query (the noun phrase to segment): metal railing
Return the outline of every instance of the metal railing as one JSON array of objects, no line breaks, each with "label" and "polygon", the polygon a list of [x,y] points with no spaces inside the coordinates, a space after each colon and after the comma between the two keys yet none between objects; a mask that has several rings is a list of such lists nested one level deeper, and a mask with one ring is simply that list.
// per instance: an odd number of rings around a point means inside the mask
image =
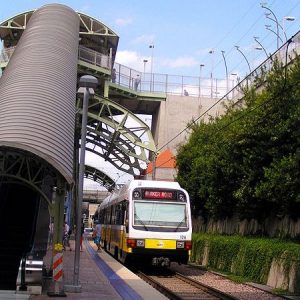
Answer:
[{"label": "metal railing", "polygon": [[0,55],[0,64],[3,63],[7,63],[12,55],[15,49],[15,47],[9,47],[11,48],[6,48],[1,50]]},{"label": "metal railing", "polygon": [[[243,96],[242,92],[243,88],[253,85],[258,78],[265,72],[269,71],[272,67],[274,60],[277,59],[285,64],[286,52],[288,46],[287,65],[300,53],[300,31],[294,35],[292,43],[287,42],[282,46],[253,71],[238,83],[231,79],[204,78],[193,76],[185,76],[164,74],[152,73],[144,73],[125,66],[115,62],[112,69],[111,65],[112,63],[111,57],[79,45],[78,54],[78,59],[94,65],[99,66],[111,71],[112,82],[121,86],[140,92],[161,93],[187,96],[202,97],[206,97],[215,99],[219,99],[226,96],[226,99],[236,99]],[[13,47],[4,49],[0,53],[0,64],[8,62],[15,48]]]},{"label": "metal railing", "polygon": [[[112,73],[115,73],[115,79],[113,78],[113,82],[120,85],[139,92],[162,93],[179,95],[184,96],[219,98],[223,96],[228,92],[226,89],[226,79],[221,79],[201,78],[194,76],[185,76],[154,73],[145,73],[138,71],[115,62]],[[234,87],[234,80],[228,80],[229,86]]]},{"label": "metal railing", "polygon": [[[113,68],[111,68],[112,59],[108,56],[82,46],[79,46],[78,53],[78,59],[93,65],[101,67],[106,69],[113,73],[112,80],[115,83],[122,86],[139,92],[160,93],[172,94],[185,96],[204,97],[219,98],[227,93],[226,86],[226,80],[203,78],[196,77],[153,73],[143,73],[118,63],[115,63]],[[15,49],[15,47],[2,49],[0,53],[0,63],[7,63]],[[231,79],[229,87],[235,84]]]},{"label": "metal railing", "polygon": [[78,59],[79,59],[88,63],[101,67],[111,70],[111,63],[112,61],[110,57],[101,53],[95,51],[90,49],[83,46],[79,46],[78,51]]}]

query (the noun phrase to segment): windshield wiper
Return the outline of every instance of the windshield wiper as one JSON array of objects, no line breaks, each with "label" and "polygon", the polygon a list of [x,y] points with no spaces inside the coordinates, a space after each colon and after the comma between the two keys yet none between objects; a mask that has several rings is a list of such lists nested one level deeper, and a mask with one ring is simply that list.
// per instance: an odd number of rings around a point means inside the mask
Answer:
[{"label": "windshield wiper", "polygon": [[145,224],[139,217],[136,213],[134,216],[136,220],[137,219],[141,224],[142,226],[143,224],[143,228],[144,227],[146,231],[150,231],[149,230]]},{"label": "windshield wiper", "polygon": [[185,217],[184,217],[181,222],[179,222],[177,226],[174,231],[174,232],[178,231],[179,227],[183,224],[185,223]]}]

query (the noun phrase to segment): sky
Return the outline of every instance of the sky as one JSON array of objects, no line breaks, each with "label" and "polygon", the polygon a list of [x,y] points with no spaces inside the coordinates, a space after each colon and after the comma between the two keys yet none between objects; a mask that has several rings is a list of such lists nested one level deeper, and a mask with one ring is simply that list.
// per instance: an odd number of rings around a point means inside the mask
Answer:
[{"label": "sky", "polygon": [[[282,27],[288,39],[300,30],[300,0],[276,0],[264,1],[265,9],[261,7],[261,0],[165,0],[112,0],[108,1],[96,0],[65,1],[21,0],[12,1],[0,0],[0,20],[3,21],[15,15],[25,11],[39,8],[48,3],[60,3],[71,7],[76,11],[82,12],[99,20],[111,29],[120,37],[116,59],[116,62],[140,71],[150,72],[152,59],[152,73],[189,76],[200,76],[208,79],[212,74],[214,78],[222,79],[226,77],[225,61],[228,69],[228,76],[238,76],[242,79],[249,70],[248,62],[252,71],[266,59],[265,51],[256,49],[259,45],[254,40],[255,35],[267,53],[273,53],[277,48],[277,43],[282,44],[281,40],[285,41]],[[294,17],[295,21],[289,21],[284,18],[289,17]],[[235,46],[238,46],[247,59],[238,51]],[[277,24],[279,24],[279,37],[277,33]],[[268,30],[264,25],[271,25]],[[142,62],[148,60],[145,66]],[[148,47],[154,44],[154,48]],[[120,176],[116,172],[114,176]],[[271,12],[269,16],[264,15]]]},{"label": "sky", "polygon": [[[200,76],[200,63],[205,65],[201,72],[201,76],[209,78],[211,73],[217,78],[221,79],[226,77],[224,59],[220,51],[224,51],[225,60],[228,68],[228,74],[234,73],[242,77],[249,69],[244,57],[235,49],[236,44],[245,55],[252,69],[266,58],[264,51],[254,49],[258,45],[254,40],[254,36],[258,36],[260,42],[268,53],[275,52],[277,44],[276,22],[266,18],[264,13],[269,11],[262,8],[259,0],[220,0],[216,1],[202,0],[114,0],[108,1],[96,0],[82,0],[78,1],[54,1],[72,7],[76,11],[83,12],[94,17],[102,22],[111,29],[120,37],[117,55],[117,62],[143,72],[144,65],[143,60],[147,58],[146,72],[150,72],[151,66],[151,60],[153,56],[153,73],[190,76]],[[272,0],[263,3],[273,12],[280,26],[284,27],[288,37],[294,35],[300,28],[300,0]],[[35,0],[20,0],[14,1],[0,0],[0,20],[4,20],[14,15],[24,11],[38,8],[53,1]],[[295,17],[295,21],[282,21],[285,16]],[[264,25],[271,25],[274,32],[266,29]],[[280,27],[280,38],[285,39]],[[154,45],[153,55],[149,45]],[[274,18],[273,14],[269,17]]]}]

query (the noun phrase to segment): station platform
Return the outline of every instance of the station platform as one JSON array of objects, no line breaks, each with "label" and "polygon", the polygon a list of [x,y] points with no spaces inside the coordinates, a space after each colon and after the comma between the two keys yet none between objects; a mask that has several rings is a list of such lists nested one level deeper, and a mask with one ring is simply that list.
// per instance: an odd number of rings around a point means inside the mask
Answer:
[{"label": "station platform", "polygon": [[[63,264],[64,272],[63,293],[65,293],[67,299],[81,300],[90,299],[88,300],[105,299],[109,300],[128,299],[132,299],[136,300],[141,299],[154,299],[161,300],[167,298],[133,273],[113,258],[103,250],[97,253],[97,248],[93,241],[84,240],[83,245],[83,250],[80,257],[80,262],[79,279],[81,288],[81,292],[76,293],[68,291],[72,289],[75,248],[74,241],[70,241],[72,251],[68,250],[64,251]],[[46,291],[39,295],[31,295],[26,299],[33,300],[58,299],[62,299],[61,295],[49,297]],[[53,288],[50,283],[49,289]]]}]

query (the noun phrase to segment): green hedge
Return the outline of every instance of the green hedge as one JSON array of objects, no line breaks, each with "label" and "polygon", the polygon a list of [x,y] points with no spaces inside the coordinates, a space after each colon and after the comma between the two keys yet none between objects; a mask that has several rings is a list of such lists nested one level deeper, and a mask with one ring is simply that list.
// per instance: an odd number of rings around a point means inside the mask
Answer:
[{"label": "green hedge", "polygon": [[292,242],[275,239],[258,238],[237,236],[214,235],[197,233],[193,235],[193,247],[191,261],[197,263],[201,264],[204,257],[205,247],[206,245],[209,252],[207,264],[207,267],[247,278],[260,283],[266,283],[271,265],[273,259],[279,259],[283,262],[284,270],[288,273],[291,266],[295,261],[300,274],[300,245]]}]

